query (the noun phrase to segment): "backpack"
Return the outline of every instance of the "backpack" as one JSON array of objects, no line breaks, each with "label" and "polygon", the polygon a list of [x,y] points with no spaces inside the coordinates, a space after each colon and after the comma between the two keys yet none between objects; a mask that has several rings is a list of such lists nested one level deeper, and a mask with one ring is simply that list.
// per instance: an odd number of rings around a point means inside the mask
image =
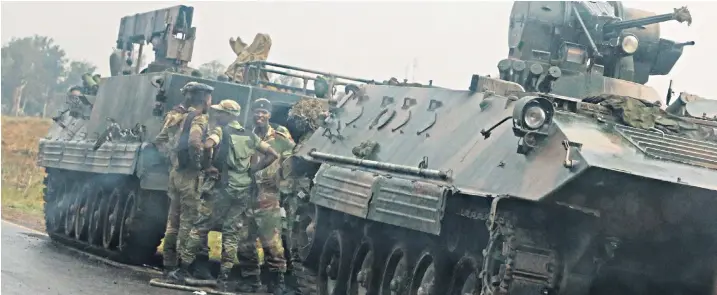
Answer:
[{"label": "backpack", "polygon": [[194,112],[190,112],[185,119],[183,123],[182,130],[177,143],[177,152],[178,168],[181,169],[194,168],[198,169],[196,162],[190,155],[189,148],[189,136],[192,122],[198,113]]}]

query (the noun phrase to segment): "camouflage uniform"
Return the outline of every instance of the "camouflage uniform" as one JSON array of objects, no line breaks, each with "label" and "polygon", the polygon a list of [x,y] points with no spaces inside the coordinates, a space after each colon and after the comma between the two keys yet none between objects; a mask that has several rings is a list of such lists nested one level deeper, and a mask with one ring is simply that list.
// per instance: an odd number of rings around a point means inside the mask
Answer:
[{"label": "camouflage uniform", "polygon": [[[178,263],[177,258],[177,240],[185,241],[189,231],[186,226],[182,229],[180,234],[180,221],[181,203],[178,197],[180,194],[178,188],[173,182],[182,182],[182,175],[177,173],[177,163],[176,154],[169,152],[176,143],[178,132],[188,112],[192,112],[197,111],[193,108],[187,108],[183,103],[176,106],[165,115],[163,126],[159,133],[156,137],[154,143],[158,150],[170,158],[170,180],[168,194],[170,200],[164,240],[163,256],[165,269],[170,270],[177,267]],[[193,82],[188,82],[181,90],[182,94],[186,96],[187,90],[193,89],[199,83]],[[184,211],[186,218],[191,218],[196,215],[196,209],[189,207]],[[208,247],[204,247],[204,252],[208,253]],[[207,238],[205,235],[204,240],[206,245]]]},{"label": "camouflage uniform", "polygon": [[[192,225],[196,218],[199,199],[199,187],[201,183],[201,173],[199,161],[203,150],[203,144],[202,140],[206,132],[209,117],[205,114],[196,114],[189,124],[188,137],[188,146],[191,163],[186,167],[180,167],[178,152],[180,145],[181,134],[184,132],[185,122],[189,115],[198,111],[193,107],[189,107],[186,113],[182,115],[179,108],[169,112],[165,119],[166,123],[158,137],[160,142],[165,141],[172,142],[173,148],[170,154],[171,169],[169,177],[168,194],[171,199],[165,236],[165,268],[171,270],[177,267],[177,259],[173,247],[177,247],[180,254],[186,247],[187,239]],[[191,84],[186,91],[205,91],[210,92],[214,89],[204,84]],[[206,235],[203,240],[207,240]]]},{"label": "camouflage uniform", "polygon": [[[281,212],[288,208],[282,208],[282,195],[290,190],[288,183],[282,178],[281,169],[283,161],[290,156],[295,145],[287,128],[267,122],[266,130],[262,134],[258,134],[262,141],[266,142],[281,156],[269,166],[255,175],[257,200],[255,210],[255,219],[260,232],[261,242],[264,249],[266,265],[272,277],[278,284],[283,285],[283,274],[287,271],[286,254],[282,241],[286,238],[286,224],[284,218],[287,211]],[[268,100],[261,98],[255,101],[251,107],[255,110],[263,110],[271,114],[272,105]],[[243,247],[246,253],[240,252],[240,256],[248,257],[252,254],[248,247]],[[256,134],[256,128],[253,133]]]},{"label": "camouflage uniform", "polygon": [[[271,165],[265,169],[257,173],[255,177],[257,188],[258,204],[257,211],[275,217],[280,217],[283,238],[288,238],[288,232],[289,226],[286,220],[286,216],[291,216],[291,205],[292,201],[288,198],[291,188],[288,181],[281,172],[282,170],[281,164],[292,155],[295,144],[287,128],[283,126],[271,124],[268,127],[265,134],[259,136],[262,140],[270,145],[281,157]],[[282,208],[285,210],[284,214],[280,213]],[[263,245],[266,247],[271,245]]]},{"label": "camouflage uniform", "polygon": [[[199,207],[199,216],[190,233],[186,251],[180,253],[182,260],[190,262],[194,260],[196,251],[200,242],[198,235],[202,232],[207,232],[218,225],[222,228],[222,256],[220,270],[220,280],[226,280],[234,264],[234,259],[237,255],[238,247],[242,249],[242,253],[252,252],[252,255],[238,257],[239,263],[243,277],[258,277],[258,263],[255,243],[257,230],[261,233],[263,228],[257,228],[252,209],[255,205],[250,192],[252,181],[249,172],[252,157],[258,151],[271,149],[268,144],[260,140],[258,136],[245,130],[238,121],[233,120],[224,127],[216,127],[212,129],[208,138],[215,142],[220,149],[229,148],[227,158],[214,162],[221,174],[219,181],[202,200]],[[239,106],[234,101],[225,100],[211,107],[238,116]],[[276,237],[259,235],[261,240],[266,243],[279,238],[277,233]],[[229,132],[230,142],[223,143],[225,136],[224,132]],[[241,287],[257,287],[258,279],[254,285]],[[208,185],[204,185],[203,191],[207,189]]]},{"label": "camouflage uniform", "polygon": [[[177,189],[170,180],[168,193],[170,200],[164,240],[164,247],[163,251],[164,265],[166,269],[176,268],[178,263],[176,250],[179,230],[180,203],[176,193]],[[188,111],[184,106],[180,104],[174,108],[165,115],[163,126],[159,133],[156,137],[154,143],[158,150],[171,158],[177,157],[169,152],[169,142],[174,143],[177,132]],[[175,163],[177,159],[171,159],[170,178],[177,175]]]}]

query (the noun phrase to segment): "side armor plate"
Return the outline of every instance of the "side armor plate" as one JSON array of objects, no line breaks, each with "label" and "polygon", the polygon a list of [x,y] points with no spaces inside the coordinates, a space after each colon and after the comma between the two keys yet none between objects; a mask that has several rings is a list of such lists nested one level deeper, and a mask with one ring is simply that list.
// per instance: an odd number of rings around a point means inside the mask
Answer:
[{"label": "side armor plate", "polygon": [[311,194],[311,201],[315,204],[351,215],[363,218],[366,218],[368,211],[368,205],[371,196],[372,186],[376,178],[373,173],[333,166],[323,165],[317,173],[314,180],[315,185]]},{"label": "side armor plate", "polygon": [[441,220],[443,215],[445,200],[445,189],[440,186],[423,182],[407,180],[406,179],[379,177],[373,187],[373,196],[369,209],[368,219],[428,233],[439,235],[441,228]]},{"label": "side armor plate", "polygon": [[392,177],[379,176],[373,173],[334,166],[324,165],[316,175],[314,181],[315,185],[311,194],[311,201],[317,205],[362,218],[437,235],[440,233],[446,195],[444,187],[437,185]]},{"label": "side armor plate", "polygon": [[106,143],[97,150],[93,151],[94,142],[78,141],[56,141],[43,139],[40,142],[38,157],[38,166],[47,167],[95,173],[109,173],[130,175],[134,173],[136,164],[137,154],[140,143]]}]

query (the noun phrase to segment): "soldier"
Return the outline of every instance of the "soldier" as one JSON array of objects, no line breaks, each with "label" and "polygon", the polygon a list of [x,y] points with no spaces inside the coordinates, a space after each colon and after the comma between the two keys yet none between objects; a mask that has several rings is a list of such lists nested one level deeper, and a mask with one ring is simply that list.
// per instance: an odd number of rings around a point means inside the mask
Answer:
[{"label": "soldier", "polygon": [[[175,154],[170,152],[171,148],[169,146],[176,143],[176,136],[180,128],[180,124],[186,117],[189,111],[190,97],[188,90],[194,90],[199,83],[195,82],[189,82],[181,89],[181,93],[185,96],[185,100],[181,103],[177,105],[165,115],[163,126],[159,133],[156,137],[154,143],[158,150],[170,158],[170,175],[177,173],[172,171],[176,168],[174,164],[177,163]],[[168,212],[163,248],[163,255],[165,270],[165,275],[178,266],[177,249],[177,241],[180,240],[185,244],[189,230],[186,226],[182,231],[180,236],[180,202],[173,190],[168,192],[170,199],[170,204]],[[210,278],[211,274],[205,265],[200,265],[195,269],[194,273],[195,277]],[[208,256],[208,247],[202,247],[204,256]],[[189,212],[186,216],[193,216],[197,213]],[[207,240],[207,235],[202,237],[205,245]],[[196,209],[190,208],[186,208],[190,211],[195,211]]]},{"label": "soldier", "polygon": [[[210,194],[204,194],[199,209],[199,217],[193,227],[187,247],[181,253],[183,275],[188,275],[186,268],[196,258],[195,253],[200,243],[198,236],[200,232],[207,232],[220,223],[222,230],[222,255],[218,285],[221,290],[230,291],[228,277],[237,256],[237,246],[243,249],[242,253],[247,253],[246,249],[252,250],[252,255],[238,257],[242,275],[235,291],[244,292],[256,292],[260,286],[256,248],[254,242],[257,236],[251,235],[259,231],[261,241],[270,242],[262,233],[262,229],[254,222],[252,209],[255,205],[250,193],[253,175],[275,161],[279,156],[269,145],[252,133],[244,129],[237,120],[240,112],[239,104],[231,100],[224,100],[211,108],[216,111],[216,120],[218,127],[213,129],[205,144],[205,148],[213,149],[211,162],[212,166],[207,171],[212,176],[209,181],[216,180]],[[262,155],[262,160],[252,166],[251,158],[257,153]],[[193,284],[193,278],[187,276],[186,283]],[[206,191],[207,185],[201,190]]]},{"label": "soldier", "polygon": [[[201,161],[203,149],[203,139],[205,135],[208,122],[207,110],[211,100],[212,87],[205,84],[197,83],[184,88],[187,94],[189,107],[180,124],[174,139],[174,148],[170,157],[172,168],[169,181],[168,195],[172,201],[170,205],[170,212],[168,217],[167,230],[171,235],[176,228],[177,234],[176,246],[180,253],[185,249],[189,231],[196,218],[199,199],[198,189],[201,184]],[[172,281],[179,282],[183,281],[183,274],[177,266],[176,254],[171,253],[165,253],[165,266],[168,278]],[[171,247],[172,241],[168,244],[165,239],[165,245]],[[184,265],[183,261],[180,265]]]},{"label": "soldier", "polygon": [[[255,122],[254,133],[271,146],[280,156],[279,160],[272,163],[268,168],[258,172],[255,176],[258,200],[256,211],[257,221],[265,223],[259,227],[265,227],[267,234],[273,231],[282,231],[282,240],[290,240],[286,226],[282,226],[282,215],[286,216],[286,211],[281,207],[282,201],[282,196],[289,196],[291,188],[281,172],[281,163],[291,156],[295,144],[287,128],[277,124],[270,123],[272,107],[271,102],[264,98],[258,98],[252,105]],[[277,244],[267,244],[262,240],[265,255],[271,276],[281,287],[284,280],[284,275],[287,265],[283,246],[279,240]],[[269,285],[270,290],[276,286]]]}]

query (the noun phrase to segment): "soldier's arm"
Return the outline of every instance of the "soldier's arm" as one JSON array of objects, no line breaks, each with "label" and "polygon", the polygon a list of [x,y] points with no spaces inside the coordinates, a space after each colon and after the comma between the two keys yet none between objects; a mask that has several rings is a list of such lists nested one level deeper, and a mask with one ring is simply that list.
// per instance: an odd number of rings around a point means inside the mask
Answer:
[{"label": "soldier's arm", "polygon": [[154,144],[159,150],[163,152],[167,152],[166,144],[168,143],[169,139],[169,130],[177,123],[176,116],[172,114],[168,114],[165,119],[164,124],[158,135],[155,137]]},{"label": "soldier's arm", "polygon": [[260,158],[262,159],[250,168],[250,172],[252,175],[258,171],[263,170],[271,164],[277,159],[279,158],[279,154],[267,143],[263,141],[256,141],[257,143],[256,150],[265,156]]},{"label": "soldier's arm", "polygon": [[214,147],[221,143],[222,136],[223,138],[222,128],[217,126],[211,130],[208,137],[204,144],[204,149],[209,149]]},{"label": "soldier's arm", "polygon": [[286,140],[286,146],[282,152],[280,156],[281,156],[281,159],[285,160],[293,155],[293,151],[296,145],[294,141],[290,138]]},{"label": "soldier's arm", "polygon": [[209,170],[216,169],[216,168],[211,166],[214,159],[214,147],[218,145],[221,141],[223,131],[221,127],[215,126],[217,127],[212,128],[209,135],[204,143],[204,150],[203,167],[210,167]]}]

